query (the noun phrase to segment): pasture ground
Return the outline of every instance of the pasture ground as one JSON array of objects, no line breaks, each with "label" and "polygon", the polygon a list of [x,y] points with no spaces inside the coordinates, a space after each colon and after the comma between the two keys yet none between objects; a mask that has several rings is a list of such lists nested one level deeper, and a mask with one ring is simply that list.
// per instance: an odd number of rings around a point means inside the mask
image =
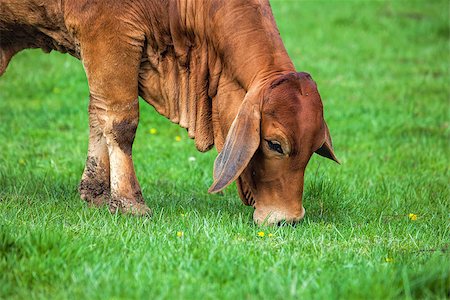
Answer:
[{"label": "pasture ground", "polygon": [[0,299],[177,299],[334,299],[446,298],[450,296],[449,107],[450,92],[449,1],[431,1],[272,1],[273,10],[286,46],[298,69],[310,72],[318,84],[324,103],[326,116],[341,166],[315,155],[307,169],[304,198],[306,217],[298,226],[258,227],[252,223],[252,208],[241,205],[234,186],[227,189],[223,196],[207,194],[216,150],[203,154],[197,152],[185,131],[154,112],[153,108],[141,101],[141,120],[134,148],[134,161],[146,201],[155,213],[151,219],[112,215],[105,209],[88,208],[78,197],[77,188],[86,156],[88,132],[87,114],[88,90],[81,64],[71,56],[54,53],[47,55],[38,50],[22,52],[13,59],[5,75],[0,78]]}]

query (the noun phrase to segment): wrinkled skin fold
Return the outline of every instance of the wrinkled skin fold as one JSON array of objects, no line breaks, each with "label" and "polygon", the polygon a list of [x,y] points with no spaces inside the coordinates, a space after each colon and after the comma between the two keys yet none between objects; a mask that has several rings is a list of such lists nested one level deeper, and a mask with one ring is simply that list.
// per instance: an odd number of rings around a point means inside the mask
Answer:
[{"label": "wrinkled skin fold", "polygon": [[134,170],[132,159],[132,147],[139,118],[138,95],[151,105],[162,115],[186,129],[199,151],[206,151],[215,145],[219,153],[214,166],[214,181],[209,191],[213,193],[220,191],[233,182],[237,182],[239,194],[244,204],[255,206],[254,220],[258,223],[295,222],[304,216],[302,201],[304,171],[313,152],[336,161],[328,128],[323,118],[322,103],[315,84],[308,74],[296,72],[282,42],[268,2],[253,0],[167,0],[163,1],[149,0],[96,1],[80,0],[28,0],[20,1],[0,0],[0,75],[4,73],[11,58],[18,52],[27,48],[41,48],[47,52],[54,50],[70,54],[81,60],[85,69],[90,89],[89,120],[90,131],[87,162],[80,185],[80,196],[93,205],[109,204],[110,210],[139,215],[146,215],[152,213],[145,203]]}]

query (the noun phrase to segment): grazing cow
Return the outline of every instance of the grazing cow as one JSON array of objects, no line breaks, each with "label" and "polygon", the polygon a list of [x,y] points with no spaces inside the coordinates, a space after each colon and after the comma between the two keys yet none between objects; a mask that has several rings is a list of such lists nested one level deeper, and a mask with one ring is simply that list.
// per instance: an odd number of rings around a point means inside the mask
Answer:
[{"label": "grazing cow", "polygon": [[214,165],[214,181],[208,192],[217,193],[236,180],[242,203],[255,207],[254,220],[258,223],[296,222],[304,216],[302,201],[304,174],[307,163],[314,152],[336,161],[328,128],[324,120],[322,102],[315,84],[308,74],[296,72],[282,42],[268,0],[0,0],[0,75],[4,72],[12,56],[25,48],[40,48],[48,52],[52,50],[67,52],[82,61],[88,80],[90,92],[89,117],[90,134],[87,159],[79,190],[83,199],[96,205],[108,204],[112,212],[119,211],[136,215],[150,214],[150,210],[145,204],[132,162],[132,147],[139,118],[138,95],[153,106],[158,112],[186,129],[200,151],[208,151],[214,144],[219,153]]}]

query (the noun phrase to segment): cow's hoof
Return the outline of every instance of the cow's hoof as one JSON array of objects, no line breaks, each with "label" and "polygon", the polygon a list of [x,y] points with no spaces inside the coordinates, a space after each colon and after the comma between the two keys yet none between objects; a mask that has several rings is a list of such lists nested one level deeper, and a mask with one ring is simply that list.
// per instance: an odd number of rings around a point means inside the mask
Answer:
[{"label": "cow's hoof", "polygon": [[99,181],[83,180],[79,184],[79,193],[81,198],[85,201],[91,206],[101,207],[109,203],[109,196],[110,192],[109,185]]},{"label": "cow's hoof", "polygon": [[119,212],[123,214],[128,215],[148,217],[152,217],[152,211],[144,202],[140,202],[133,200],[122,198],[115,198],[110,199],[109,206],[110,212],[114,214],[115,213]]},{"label": "cow's hoof", "polygon": [[109,167],[107,164],[99,162],[98,158],[92,156],[88,156],[82,178],[79,185],[79,189],[80,197],[87,202],[91,206],[95,206],[100,207],[108,204],[110,196],[110,188]]}]

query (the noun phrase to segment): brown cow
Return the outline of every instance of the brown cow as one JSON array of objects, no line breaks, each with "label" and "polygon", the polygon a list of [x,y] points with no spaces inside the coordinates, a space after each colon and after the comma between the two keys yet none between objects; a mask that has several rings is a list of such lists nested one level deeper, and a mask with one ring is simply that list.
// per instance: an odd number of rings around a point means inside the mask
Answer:
[{"label": "brown cow", "polygon": [[208,192],[217,193],[236,180],[241,199],[244,203],[255,207],[254,220],[258,223],[294,222],[305,216],[302,201],[304,173],[307,163],[314,152],[336,161],[329,132],[323,117],[322,103],[315,84],[308,74],[296,72],[280,38],[269,3],[265,0],[38,0],[0,0],[0,75],[4,72],[9,61],[14,54],[26,48],[41,48],[45,51],[56,50],[69,53],[82,61],[88,78],[90,93],[89,116],[90,133],[87,161],[79,188],[82,199],[97,205],[109,204],[110,210],[139,215],[149,214],[150,210],[145,204],[132,162],[132,145],[139,119],[138,96],[142,97],[161,114],[188,130],[189,137],[194,138],[198,151],[208,151],[214,144],[219,152],[214,167],[214,182]]}]

